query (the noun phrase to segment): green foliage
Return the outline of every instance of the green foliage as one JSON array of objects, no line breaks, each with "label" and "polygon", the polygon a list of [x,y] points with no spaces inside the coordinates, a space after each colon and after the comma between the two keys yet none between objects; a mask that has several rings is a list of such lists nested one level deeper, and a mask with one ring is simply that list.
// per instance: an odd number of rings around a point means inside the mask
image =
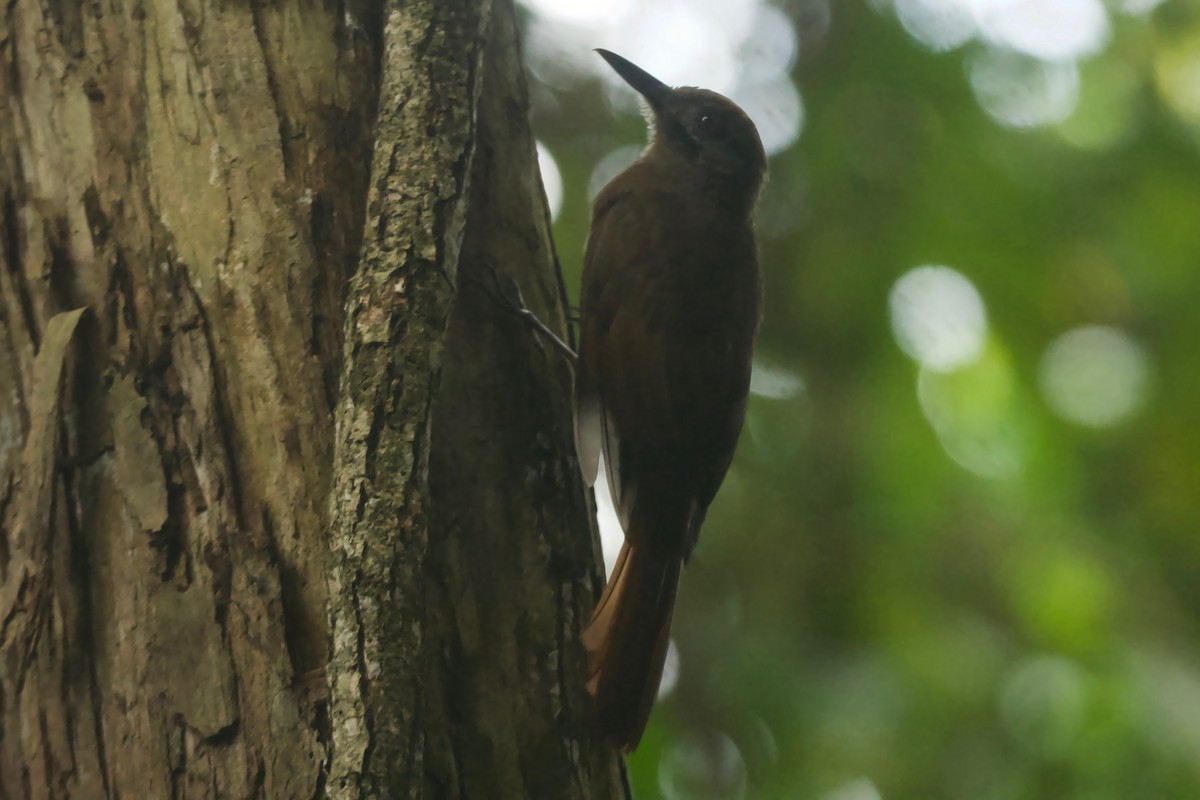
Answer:
[{"label": "green foliage", "polygon": [[[681,663],[678,684],[658,708],[630,768],[639,797],[1082,799],[1200,798],[1200,281],[1200,3],[1169,0],[1147,16],[1124,14],[1111,2],[1111,38],[1101,51],[1080,63],[1078,105],[1065,121],[1031,128],[1006,127],[981,108],[968,75],[988,47],[977,40],[951,52],[933,53],[912,39],[890,8],[835,2],[829,34],[800,58],[792,75],[804,98],[806,126],[797,144],[776,155],[759,220],[768,302],[758,350],[762,365],[800,378],[800,391],[753,396],[738,456],[683,579],[674,632]],[[642,122],[630,113],[614,121],[596,84],[539,90],[535,126],[560,165],[567,193],[555,234],[568,286],[575,290],[587,222],[588,175],[605,153],[642,139]],[[896,345],[888,301],[898,277],[922,264],[947,264],[976,286],[988,313],[986,340],[976,359],[947,372],[922,369]],[[1101,347],[1078,372],[1054,373],[1047,353],[1062,334],[1089,325],[1127,335],[1136,374],[1125,376],[1114,352]],[[1104,404],[1132,391],[1126,410],[1099,424],[1072,421],[1071,402]]]}]

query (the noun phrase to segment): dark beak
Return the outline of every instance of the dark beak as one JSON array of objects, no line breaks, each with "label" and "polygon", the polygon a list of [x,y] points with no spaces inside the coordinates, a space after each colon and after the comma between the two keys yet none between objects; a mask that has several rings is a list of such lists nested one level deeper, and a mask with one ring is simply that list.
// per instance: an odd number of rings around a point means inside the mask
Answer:
[{"label": "dark beak", "polygon": [[628,60],[616,54],[598,47],[595,51],[615,70],[620,77],[643,97],[654,110],[659,110],[670,92],[671,88]]}]

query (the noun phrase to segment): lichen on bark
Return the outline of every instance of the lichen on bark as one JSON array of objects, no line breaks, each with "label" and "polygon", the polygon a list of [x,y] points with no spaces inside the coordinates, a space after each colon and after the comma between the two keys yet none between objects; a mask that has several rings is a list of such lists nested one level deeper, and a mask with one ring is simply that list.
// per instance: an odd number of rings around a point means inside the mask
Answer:
[{"label": "lichen on bark", "polygon": [[329,784],[336,794],[370,796],[386,787],[397,796],[417,796],[423,783],[419,663],[423,626],[422,581],[427,544],[429,420],[439,375],[442,339],[452,303],[468,195],[474,124],[490,3],[427,3],[395,5],[386,12],[380,101],[362,257],[349,291],[330,514],[331,554],[329,611],[332,649],[329,666],[332,749]]}]

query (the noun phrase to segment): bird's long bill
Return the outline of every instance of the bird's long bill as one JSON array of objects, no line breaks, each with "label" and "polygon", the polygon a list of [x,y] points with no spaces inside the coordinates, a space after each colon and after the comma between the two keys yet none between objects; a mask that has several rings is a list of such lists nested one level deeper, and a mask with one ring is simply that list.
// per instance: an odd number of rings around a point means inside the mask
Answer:
[{"label": "bird's long bill", "polygon": [[661,105],[670,91],[670,87],[647,72],[626,59],[610,51],[598,48],[594,50],[612,67],[623,80],[644,97],[651,107],[657,110]]}]

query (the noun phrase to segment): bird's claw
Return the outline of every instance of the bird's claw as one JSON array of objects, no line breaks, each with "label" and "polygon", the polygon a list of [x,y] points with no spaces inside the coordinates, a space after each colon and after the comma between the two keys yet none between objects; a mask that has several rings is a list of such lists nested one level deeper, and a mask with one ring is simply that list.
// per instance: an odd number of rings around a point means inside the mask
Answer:
[{"label": "bird's claw", "polygon": [[530,313],[519,286],[511,277],[501,275],[493,263],[487,261],[483,266],[483,273],[487,279],[480,278],[475,281],[486,292],[505,310],[517,316],[523,316]]},{"label": "bird's claw", "polygon": [[474,282],[506,311],[524,320],[538,335],[535,340],[539,349],[543,349],[543,338],[552,344],[572,363],[577,359],[573,350],[535,315],[528,307],[519,286],[515,280],[501,275],[492,263],[486,261],[482,266],[482,271],[486,278],[476,278]]}]

